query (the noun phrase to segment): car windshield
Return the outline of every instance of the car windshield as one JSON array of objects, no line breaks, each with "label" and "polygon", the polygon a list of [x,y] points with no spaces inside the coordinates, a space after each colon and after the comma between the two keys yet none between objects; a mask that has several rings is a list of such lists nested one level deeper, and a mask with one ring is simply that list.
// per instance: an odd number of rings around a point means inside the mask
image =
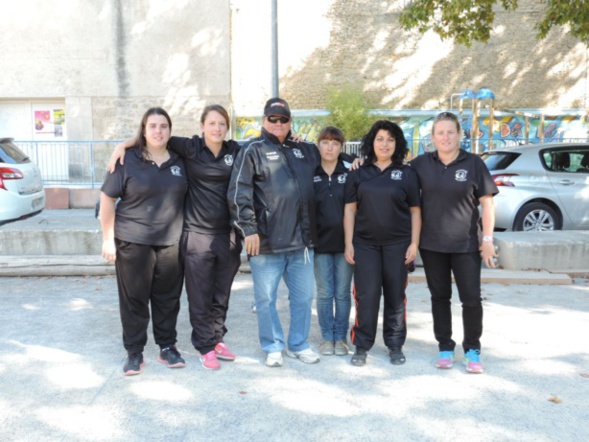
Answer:
[{"label": "car windshield", "polygon": [[19,149],[11,142],[7,141],[0,142],[0,163],[16,164],[20,164],[30,162],[29,158]]},{"label": "car windshield", "polygon": [[513,152],[489,152],[482,155],[482,159],[483,159],[486,165],[489,170],[504,170],[521,154]]}]

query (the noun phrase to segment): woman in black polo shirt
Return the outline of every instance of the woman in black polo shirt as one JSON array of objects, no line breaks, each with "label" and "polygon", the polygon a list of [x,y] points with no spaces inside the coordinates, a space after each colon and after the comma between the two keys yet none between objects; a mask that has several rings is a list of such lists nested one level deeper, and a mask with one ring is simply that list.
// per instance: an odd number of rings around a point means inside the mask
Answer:
[{"label": "woman in black polo shirt", "polygon": [[[203,367],[215,371],[221,367],[218,359],[232,361],[236,358],[224,342],[224,336],[227,332],[225,324],[232,284],[240,265],[241,241],[230,225],[230,218],[226,196],[234,160],[240,147],[235,141],[224,141],[231,121],[227,112],[221,105],[210,105],[205,108],[200,119],[203,136],[183,137],[170,137],[169,148],[183,158],[186,164],[189,183],[181,245],[181,253],[185,269],[185,278],[191,324],[193,329],[191,337],[192,343],[201,354],[200,360]],[[125,147],[130,147],[130,139],[118,145],[109,162],[109,169],[121,157]]]},{"label": "woman in black polo shirt", "polygon": [[151,305],[154,339],[161,349],[158,360],[171,368],[184,367],[184,361],[175,346],[177,334],[176,329],[177,317],[179,312],[183,273],[179,257],[179,242],[183,220],[183,207],[187,186],[187,181],[184,163],[176,154],[167,149],[173,122],[162,108],[151,108],[143,116],[134,148],[126,152],[124,165],[118,165],[112,174],[107,174],[102,188],[100,218],[103,234],[102,256],[109,261],[115,261],[124,346],[128,353],[124,374],[128,376],[139,374],[143,365],[143,351],[146,344]]},{"label": "woman in black polo shirt", "polygon": [[351,306],[351,282],[353,274],[353,267],[346,260],[344,256],[345,249],[343,223],[345,185],[348,173],[348,166],[339,157],[345,140],[341,129],[328,125],[320,131],[317,143],[321,157],[321,163],[315,171],[314,185],[316,212],[317,242],[314,248],[314,271],[317,289],[317,314],[322,336],[322,341],[319,347],[320,354],[328,356],[333,355],[344,356],[349,354],[347,336]]},{"label": "woman in black polo shirt", "polygon": [[[480,358],[483,312],[481,300],[481,258],[488,267],[494,267],[493,259],[496,255],[493,244],[494,216],[493,197],[498,191],[489,172],[480,157],[462,150],[460,144],[462,131],[458,118],[453,113],[443,112],[436,117],[432,129],[432,139],[437,151],[424,154],[411,161],[411,165],[418,174],[422,190],[422,207],[423,225],[420,243],[420,255],[422,259],[429,289],[431,293],[434,333],[439,346],[439,355],[436,361],[436,367],[446,369],[453,366],[455,343],[452,339],[452,324],[451,305],[452,285],[451,276],[454,275],[461,303],[464,334],[463,347],[467,372],[482,373],[483,369]],[[482,209],[482,236],[479,224],[479,204]]]},{"label": "woman in black polo shirt", "polygon": [[402,350],[406,337],[405,291],[407,279],[407,266],[417,255],[421,225],[419,183],[415,172],[403,163],[407,150],[407,144],[401,128],[393,122],[383,120],[375,123],[363,140],[361,150],[366,160],[363,166],[348,175],[344,210],[345,258],[351,264],[355,264],[354,276],[355,286],[356,319],[351,334],[351,339],[356,348],[351,361],[354,366],[365,366],[367,353],[374,344],[376,333],[381,292],[384,298],[383,329],[384,341],[389,350],[390,362],[395,365],[403,364],[406,360]]}]

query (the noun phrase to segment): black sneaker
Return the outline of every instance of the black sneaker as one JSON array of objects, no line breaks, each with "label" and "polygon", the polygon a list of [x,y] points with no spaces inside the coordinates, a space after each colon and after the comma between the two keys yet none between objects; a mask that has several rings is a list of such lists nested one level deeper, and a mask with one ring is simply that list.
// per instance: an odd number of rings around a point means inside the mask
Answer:
[{"label": "black sneaker", "polygon": [[406,359],[401,349],[401,347],[390,347],[389,350],[389,355],[391,364],[396,365],[401,365],[405,363]]},{"label": "black sneaker", "polygon": [[181,368],[185,366],[185,362],[178,351],[174,345],[170,345],[172,346],[165,347],[161,349],[160,354],[157,358],[159,362],[166,364],[168,368]]},{"label": "black sneaker", "polygon": [[351,359],[351,364],[355,366],[363,366],[366,364],[367,352],[365,349],[360,348],[356,347],[355,352]]},{"label": "black sneaker", "polygon": [[129,353],[127,361],[124,367],[124,375],[127,376],[137,375],[142,373],[141,367],[145,366],[142,353]]}]

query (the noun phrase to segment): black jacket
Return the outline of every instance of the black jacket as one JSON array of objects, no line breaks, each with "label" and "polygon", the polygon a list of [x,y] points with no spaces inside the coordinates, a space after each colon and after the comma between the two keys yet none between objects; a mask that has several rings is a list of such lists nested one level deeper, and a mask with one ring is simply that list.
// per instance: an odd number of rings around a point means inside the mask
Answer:
[{"label": "black jacket", "polygon": [[330,177],[320,165],[317,167],[314,179],[314,187],[316,202],[316,215],[318,240],[315,249],[317,253],[343,253],[345,248],[343,221],[345,201],[345,184],[348,173],[348,169],[341,160],[338,162],[334,171]]},{"label": "black jacket", "polygon": [[262,129],[262,135],[248,143],[239,153],[235,162],[228,191],[228,200],[232,224],[243,237],[258,233],[260,237],[260,254],[280,253],[314,246],[316,241],[315,216],[315,202],[313,184],[314,173],[320,162],[319,151],[313,143],[297,143],[288,139],[282,144],[275,136]]}]

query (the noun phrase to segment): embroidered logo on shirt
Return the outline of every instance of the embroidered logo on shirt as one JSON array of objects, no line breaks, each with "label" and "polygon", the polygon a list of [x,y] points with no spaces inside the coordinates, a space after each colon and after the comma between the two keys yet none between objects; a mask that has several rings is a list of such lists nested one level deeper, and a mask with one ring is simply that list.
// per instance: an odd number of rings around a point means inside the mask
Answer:
[{"label": "embroidered logo on shirt", "polygon": [[181,172],[181,168],[178,166],[172,166],[170,169],[172,175],[177,176],[182,176]]},{"label": "embroidered logo on shirt", "polygon": [[267,152],[266,155],[267,159],[272,161],[274,160],[278,160],[279,158],[278,152],[274,151],[272,152]]},{"label": "embroidered logo on shirt", "polygon": [[231,166],[233,163],[233,159],[232,155],[228,154],[224,156],[224,161],[226,165]]},{"label": "embroidered logo on shirt", "polygon": [[303,153],[300,149],[296,148],[294,148],[293,151],[293,153],[295,157],[300,159],[304,158],[304,154]]},{"label": "embroidered logo on shirt", "polygon": [[465,182],[466,180],[468,171],[463,169],[459,169],[461,170],[457,170],[455,174],[455,180],[461,182]]},{"label": "embroidered logo on shirt", "polygon": [[337,178],[337,182],[340,184],[344,184],[346,182],[347,174],[344,173],[344,174],[338,176]]},{"label": "embroidered logo on shirt", "polygon": [[314,176],[314,182],[321,182],[321,176]]},{"label": "embroidered logo on shirt", "polygon": [[391,171],[391,179],[394,180],[402,180],[402,176],[403,172],[400,170],[395,170]]}]

